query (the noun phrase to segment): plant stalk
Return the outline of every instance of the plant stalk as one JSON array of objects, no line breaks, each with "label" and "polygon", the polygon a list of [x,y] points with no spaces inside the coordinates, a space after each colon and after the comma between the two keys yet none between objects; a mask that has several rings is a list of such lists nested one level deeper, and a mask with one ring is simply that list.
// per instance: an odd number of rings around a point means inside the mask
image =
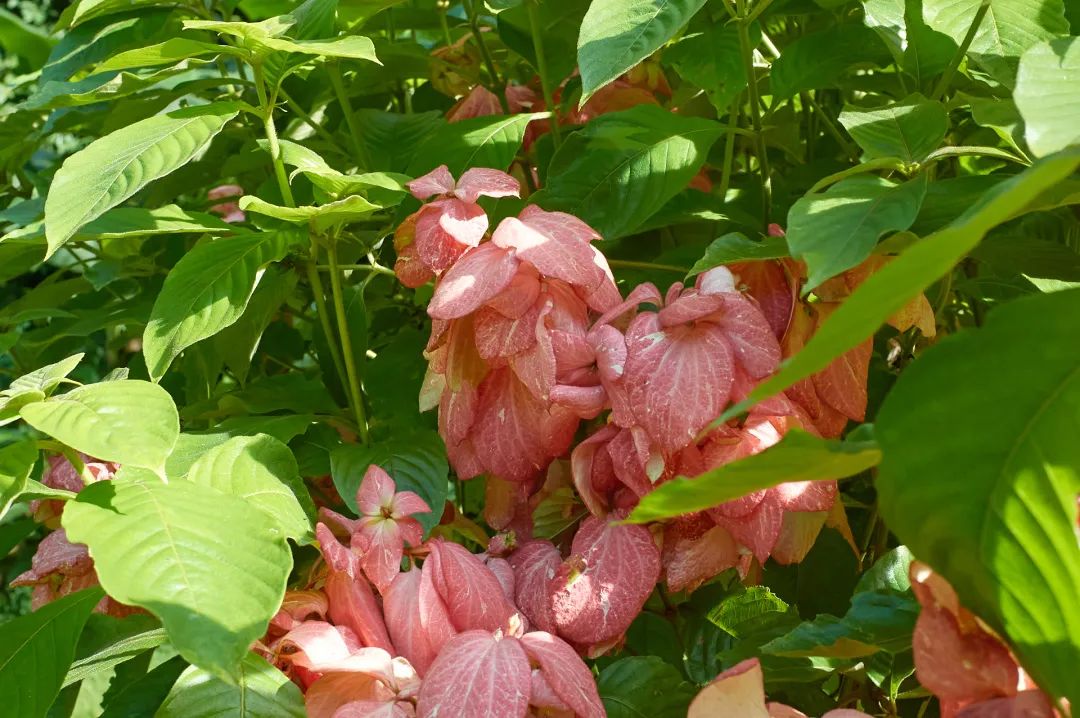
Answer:
[{"label": "plant stalk", "polygon": [[[255,65],[254,71],[257,94],[264,115],[264,125],[276,177],[283,200],[287,206],[295,207],[295,200],[288,181],[272,116],[272,107],[268,99],[261,67]],[[313,234],[310,234],[311,244],[311,260],[306,263],[307,276],[313,292],[320,323],[330,349],[331,358],[342,385],[347,386],[347,372],[338,348],[334,341],[334,335],[329,319],[325,298],[325,292],[316,267],[318,252],[318,246]],[[353,406],[354,411],[358,416],[362,416],[363,409]],[[363,434],[366,435],[366,425]]]},{"label": "plant stalk", "polygon": [[360,139],[361,135],[354,118],[353,111],[343,80],[339,65],[331,62],[327,69],[337,100],[345,117],[346,123],[349,130],[350,139],[357,162],[361,164],[362,169],[369,169],[370,162],[367,156],[366,150]]},{"label": "plant stalk", "polygon": [[550,77],[549,77],[537,8],[538,0],[526,0],[532,38],[543,95],[546,107],[552,114],[550,126],[554,146],[557,150],[561,144],[561,132],[558,122],[558,113],[554,103]]},{"label": "plant stalk", "polygon": [[980,26],[990,7],[990,0],[982,0],[963,39],[956,53],[940,78],[931,95],[930,100],[939,100],[948,88],[958,68],[974,39]]},{"label": "plant stalk", "polygon": [[328,248],[328,259],[330,270],[330,279],[336,317],[348,382],[348,386],[351,397],[361,444],[369,444],[370,438],[363,398],[348,323],[346,317],[341,279],[342,271],[337,262],[337,250],[336,241],[330,241]]},{"label": "plant stalk", "polygon": [[739,5],[741,19],[737,24],[741,55],[746,76],[751,118],[755,139],[755,146],[762,183],[762,204],[763,226],[766,230],[770,221],[771,203],[771,175],[761,121],[761,106],[753,60],[753,48],[750,42],[749,31],[749,22],[744,14],[745,4],[740,0]]},{"label": "plant stalk", "polygon": [[493,84],[493,92],[496,96],[504,113],[510,115],[509,107],[505,95],[505,85],[501,80],[489,50],[483,38],[473,0],[463,0],[469,20],[471,31],[478,45],[480,52]]}]

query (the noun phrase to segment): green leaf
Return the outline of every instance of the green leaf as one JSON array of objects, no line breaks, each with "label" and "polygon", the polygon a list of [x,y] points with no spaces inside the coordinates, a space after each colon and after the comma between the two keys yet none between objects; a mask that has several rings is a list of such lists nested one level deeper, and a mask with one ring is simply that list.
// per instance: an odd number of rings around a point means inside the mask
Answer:
[{"label": "green leaf", "polygon": [[262,41],[265,46],[279,51],[333,58],[343,58],[367,60],[378,64],[382,64],[376,56],[374,45],[370,39],[363,36],[353,35],[324,40],[293,41],[286,38],[269,38]]},{"label": "green leaf", "polygon": [[70,541],[88,545],[103,587],[112,597],[124,604],[142,606],[161,619],[172,643],[186,660],[220,677],[239,677],[238,667],[252,642],[264,634],[269,620],[279,608],[293,561],[281,530],[268,515],[241,498],[184,480],[165,483],[144,471],[123,469],[112,481],[93,483],[66,505],[62,520]]},{"label": "green leaf", "polygon": [[906,230],[916,220],[927,186],[926,175],[898,185],[878,177],[860,176],[842,180],[821,193],[810,194],[798,200],[789,211],[786,241],[793,257],[803,260],[807,264],[808,274],[805,291],[813,289],[827,279],[856,266],[869,257],[880,238],[887,232]]},{"label": "green leaf", "polygon": [[422,175],[444,163],[455,177],[472,167],[486,167],[503,170],[508,168],[520,148],[528,122],[534,120],[547,118],[550,113],[540,112],[505,116],[491,116],[479,117],[443,125],[427,136],[416,150],[406,173],[414,177]]},{"label": "green leaf", "polygon": [[159,6],[163,4],[160,0],[80,0],[79,2],[73,3],[66,8],[58,24],[58,28],[74,28],[75,26],[96,18],[128,11],[137,8]]},{"label": "green leaf", "polygon": [[762,452],[719,467],[695,477],[679,477],[662,485],[644,497],[627,519],[632,522],[645,523],[703,510],[759,490],[770,488],[786,482],[826,480],[834,480],[851,476],[877,465],[882,456],[874,441],[843,441],[822,439],[800,430],[792,430],[778,443]]},{"label": "green leaf", "polygon": [[398,491],[412,490],[427,502],[432,512],[413,516],[424,526],[425,533],[439,523],[447,494],[449,469],[444,446],[439,436],[433,432],[425,431],[412,434],[399,434],[368,446],[352,444],[340,447],[331,454],[332,476],[339,494],[353,512],[357,512],[356,495],[364,474],[371,463],[380,466],[396,481]]},{"label": "green leaf", "polygon": [[534,196],[534,201],[547,209],[564,211],[577,215],[608,240],[630,234],[686,186],[704,163],[710,147],[723,132],[723,127],[714,121],[676,115],[655,106],[641,105],[625,111],[602,115],[566,139],[551,161],[545,189]]},{"label": "green leaf", "polygon": [[685,718],[690,703],[696,692],[693,686],[684,681],[679,671],[670,664],[655,656],[635,656],[617,660],[602,670],[597,679],[598,690],[609,718]]},{"label": "green leaf", "polygon": [[291,232],[271,232],[240,235],[202,243],[183,256],[170,272],[154,304],[143,338],[147,368],[152,378],[159,379],[183,350],[195,343],[211,336],[234,323],[243,313],[265,266],[284,257],[292,243],[298,240],[298,234]]},{"label": "green leaf", "polygon": [[920,163],[941,144],[948,130],[948,115],[943,103],[928,100],[918,95],[913,95],[898,103],[875,109],[848,108],[838,116],[840,122],[864,151],[866,159],[898,157],[909,163]]},{"label": "green leaf", "polygon": [[[150,209],[138,207],[118,207],[110,210],[98,218],[81,227],[72,237],[78,240],[103,240],[152,235],[199,233],[219,234],[236,232],[237,228],[208,213],[186,211],[175,205],[166,205],[160,208]],[[43,220],[29,224],[6,237],[45,237],[45,226]]]},{"label": "green leaf", "polygon": [[138,614],[121,619],[102,615],[94,614],[88,622],[79,643],[76,660],[72,663],[64,678],[63,686],[67,687],[78,683],[94,675],[103,673],[165,643],[167,634],[151,616]]},{"label": "green leaf", "polygon": [[127,199],[149,183],[172,172],[187,163],[207,146],[213,138],[239,111],[233,104],[218,103],[179,110],[145,119],[98,139],[65,160],[53,179],[45,205],[45,220],[49,256],[70,239],[81,227]]},{"label": "green leaf", "polygon": [[287,270],[275,271],[278,267],[269,267],[258,284],[240,318],[230,326],[219,332],[215,338],[215,345],[229,369],[241,384],[246,382],[253,358],[265,331],[272,322],[281,306],[295,290],[298,276],[295,271]]},{"label": "green leaf", "polygon": [[13,503],[25,489],[31,473],[38,458],[38,450],[33,440],[24,440],[0,448],[0,521],[5,516]]},{"label": "green leaf", "polygon": [[255,653],[248,653],[240,666],[237,683],[233,685],[225,682],[204,670],[193,666],[184,671],[157,712],[154,718],[218,718],[222,716],[233,718],[305,718],[307,714],[299,688],[279,670]]},{"label": "green leaf", "polygon": [[734,595],[727,597],[708,612],[708,620],[734,638],[741,640],[753,640],[762,636],[782,635],[799,623],[798,612],[786,602],[774,594],[769,588],[762,586],[752,586]]},{"label": "green leaf", "polygon": [[0,698],[6,714],[20,718],[43,718],[60,690],[64,675],[74,656],[79,635],[89,615],[103,595],[100,589],[94,588],[77,592],[45,605],[34,612],[14,619],[0,626]]},{"label": "green leaf", "polygon": [[[715,109],[722,115],[727,114],[731,108],[731,104],[746,87],[747,78],[740,50],[737,25],[723,25],[709,22],[699,33],[688,34],[664,51],[664,60],[671,63],[681,77],[704,90]],[[750,29],[750,43],[756,46],[760,40],[760,28],[755,22]]]},{"label": "green leaf", "polygon": [[58,362],[40,368],[13,380],[8,388],[0,392],[0,425],[4,425],[16,419],[22,406],[44,399],[54,391],[79,364],[85,355],[79,353]]},{"label": "green leaf", "polygon": [[175,63],[185,59],[213,54],[227,54],[233,49],[229,46],[204,42],[182,37],[174,37],[164,42],[149,46],[130,50],[114,55],[96,67],[93,72],[97,73]]},{"label": "green leaf", "polygon": [[403,172],[407,170],[416,151],[428,136],[446,124],[442,114],[436,111],[416,113],[409,115],[365,108],[355,111],[354,118],[369,160],[371,169],[396,172]]},{"label": "green leaf", "polygon": [[762,645],[762,651],[773,655],[797,657],[863,658],[882,651],[897,653],[910,649],[915,622],[919,612],[919,606],[913,596],[889,592],[868,591],[854,594],[849,611],[841,618],[822,613],[812,621],[804,622],[788,633]]},{"label": "green leaf", "polygon": [[923,19],[930,28],[949,36],[959,45],[966,35],[981,4],[987,2],[989,7],[967,51],[968,57],[997,80],[1011,87],[1015,76],[1019,57],[1028,49],[1042,41],[1069,34],[1069,24],[1064,15],[1064,0],[922,0]]},{"label": "green leaf", "polygon": [[723,235],[712,242],[706,250],[705,255],[694,264],[687,276],[692,277],[715,267],[735,262],[764,260],[788,257],[789,253],[785,237],[766,237],[761,240],[752,240],[738,232],[731,232]]},{"label": "green leaf", "polygon": [[287,443],[297,436],[303,434],[313,422],[314,418],[311,414],[291,414],[279,416],[241,416],[227,419],[210,431],[199,433],[181,433],[176,444],[166,463],[166,476],[174,478],[184,478],[194,464],[204,453],[234,437],[267,434],[283,443]]},{"label": "green leaf", "polygon": [[[1076,318],[1080,309],[1080,289],[1020,299],[993,310],[983,328],[952,336],[931,348],[902,374],[880,410],[878,426],[884,457],[877,483],[881,511],[889,526],[917,557],[931,565],[953,584],[962,602],[1008,640],[1025,668],[1042,688],[1075,704],[1080,695],[1074,666],[1080,665],[1080,614],[1075,610],[1080,588],[1080,548],[1076,539],[1077,495],[1080,491],[1080,450],[1075,438],[1080,427],[1080,356],[1076,351]],[[948,430],[948,442],[939,439]]]},{"label": "green leaf", "polygon": [[1071,36],[1035,45],[1025,52],[1020,60],[1014,99],[1025,124],[1025,138],[1033,153],[1039,157],[1080,143],[1080,130],[1075,121],[1080,112],[1080,101],[1076,89],[1080,84],[1080,39]]},{"label": "green leaf", "polygon": [[898,546],[880,557],[869,570],[861,576],[856,586],[856,592],[890,590],[900,592],[910,591],[910,583],[909,570],[913,557],[910,550],[905,546]]},{"label": "green leaf", "polygon": [[33,391],[48,395],[52,393],[82,361],[84,354],[80,353],[69,356],[58,362],[34,370],[14,380],[4,392],[10,396],[27,391]]},{"label": "green leaf", "polygon": [[652,54],[680,31],[704,5],[706,0],[592,0],[582,22],[578,39],[578,60],[582,81],[581,105],[598,90],[608,84]]},{"label": "green leaf", "polygon": [[20,57],[25,59],[30,67],[38,68],[45,63],[55,42],[44,31],[25,22],[21,18],[5,9],[0,9],[0,45],[9,57]]},{"label": "green leaf", "polygon": [[239,209],[298,224],[312,222],[317,228],[324,229],[338,223],[347,223],[363,219],[380,210],[381,206],[372,203],[360,195],[353,195],[340,200],[317,206],[308,206],[290,207],[274,205],[254,196],[246,195],[239,200]]},{"label": "green leaf", "polygon": [[912,246],[864,282],[825,322],[801,351],[786,362],[778,372],[754,389],[746,399],[726,411],[721,420],[725,421],[737,416],[758,402],[827,367],[831,361],[865,340],[908,302],[926,289],[937,279],[953,269],[956,263],[975,247],[990,229],[1018,215],[1042,193],[1068,177],[1080,163],[1080,150],[1071,150],[1040,160],[1023,172],[997,185],[984,195],[960,217],[945,228],[926,237]]},{"label": "green leaf", "polygon": [[785,48],[780,57],[772,65],[770,75],[771,88],[775,98],[784,99],[806,90],[831,87],[850,69],[858,67],[883,66],[890,62],[891,56],[886,46],[874,31],[862,25],[839,25],[822,31],[800,37]]},{"label": "green leaf", "polygon": [[163,472],[165,459],[171,451],[179,433],[179,418],[171,396],[160,386],[141,380],[119,380],[78,387],[65,394],[23,407],[20,414],[28,424],[77,450],[100,459],[152,470],[159,474]]},{"label": "green leaf", "polygon": [[189,664],[180,656],[174,656],[134,681],[121,685],[115,693],[105,694],[106,701],[100,718],[128,718],[132,716],[152,716],[167,696],[179,677]]},{"label": "green leaf", "polygon": [[250,505],[262,510],[278,525],[284,535],[299,542],[309,543],[314,540],[312,521],[315,516],[315,507],[299,474],[296,459],[285,444],[268,435],[259,434],[255,436],[232,438],[206,452],[191,468],[187,475],[188,480],[243,499]]}]

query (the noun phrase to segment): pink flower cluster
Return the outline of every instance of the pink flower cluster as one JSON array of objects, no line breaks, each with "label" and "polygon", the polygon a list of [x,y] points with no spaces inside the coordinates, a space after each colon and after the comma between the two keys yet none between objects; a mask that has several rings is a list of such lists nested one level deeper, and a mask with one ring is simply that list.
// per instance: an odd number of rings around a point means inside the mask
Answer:
[{"label": "pink flower cluster", "polygon": [[[313,718],[409,717],[413,716],[466,715],[518,718],[543,714],[588,718],[605,715],[592,675],[574,648],[526,617],[516,604],[524,577],[508,560],[486,554],[474,555],[461,546],[438,538],[423,544],[421,526],[411,515],[430,511],[424,500],[410,491],[397,492],[394,480],[374,465],[366,473],[356,496],[362,518],[353,521],[324,509],[316,531],[326,566],[325,576],[311,589],[289,592],[259,650],[303,688],[308,712]],[[400,570],[407,543],[411,568]],[[334,532],[335,528],[349,542],[345,546]],[[423,555],[422,568],[414,564]]]},{"label": "pink flower cluster", "polygon": [[[38,545],[31,561],[31,568],[11,581],[11,587],[32,586],[31,607],[34,611],[46,604],[75,592],[100,585],[92,557],[84,544],[71,544],[64,529],[57,529],[48,534]],[[77,493],[86,486],[77,469],[66,457],[48,454],[40,482],[49,487]],[[49,526],[56,526],[63,511],[64,502],[60,500],[34,500],[30,506],[35,519]],[[102,461],[80,453],[79,457],[89,478],[95,481],[110,480],[119,468],[116,463]],[[95,608],[95,612],[122,617],[141,610],[117,602],[109,596],[104,596]]]},{"label": "pink flower cluster", "polygon": [[[743,425],[704,430],[732,402],[743,398],[757,382],[774,372],[788,347],[794,347],[812,331],[793,332],[800,278],[791,263],[765,262],[714,268],[698,276],[693,286],[673,285],[664,293],[649,282],[635,287],[623,299],[602,254],[591,244],[600,235],[575,217],[530,205],[487,235],[488,219],[477,197],[518,195],[515,179],[495,170],[470,169],[456,182],[444,166],[408,184],[417,199],[435,198],[403,222],[395,237],[399,277],[410,286],[437,279],[428,310],[434,324],[427,350],[429,369],[421,399],[422,408],[439,407],[439,429],[458,477],[489,476],[489,501],[496,494],[513,505],[485,513],[496,530],[512,526],[519,544],[531,537],[531,524],[521,509],[540,488],[550,463],[569,453],[582,420],[607,419],[570,453],[574,489],[595,518],[630,509],[660,483],[679,475],[694,476],[769,447],[792,427],[835,437],[849,418],[860,419],[865,408],[865,367],[870,352],[859,353],[852,376],[863,384],[853,400],[837,400],[838,381],[832,378],[758,405]],[[659,566],[641,576],[665,579],[672,590],[691,589],[730,567],[746,572],[754,560],[800,561],[831,514],[843,529],[842,512],[835,512],[835,483],[786,484],[671,522],[663,528]],[[622,631],[599,630],[606,622],[591,621],[597,635],[578,634],[564,626],[558,633],[582,649],[617,641]],[[618,604],[633,605],[649,591],[618,587]],[[816,417],[832,420],[837,411],[830,402],[841,403],[843,422],[820,431]],[[550,558],[557,549],[528,549]],[[529,620],[546,625],[536,613]]]}]

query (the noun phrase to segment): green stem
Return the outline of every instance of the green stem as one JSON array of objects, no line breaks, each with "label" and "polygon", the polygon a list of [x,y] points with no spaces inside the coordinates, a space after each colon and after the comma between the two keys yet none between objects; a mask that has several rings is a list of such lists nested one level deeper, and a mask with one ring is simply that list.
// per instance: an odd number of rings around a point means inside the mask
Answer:
[{"label": "green stem", "polygon": [[505,95],[505,85],[501,80],[492,57],[483,38],[473,0],[463,0],[472,33],[479,47],[480,52],[493,84],[493,92],[499,101],[504,114],[510,115],[509,107]]},{"label": "green stem", "polygon": [[[396,277],[395,271],[381,265],[359,264],[339,264],[335,266],[339,270],[351,270],[366,271],[387,276]],[[317,265],[318,270],[330,272],[335,271],[334,267],[327,265]]]},{"label": "green stem", "polygon": [[[737,24],[741,55],[746,76],[751,118],[755,137],[756,151],[762,183],[762,201],[763,227],[767,228],[770,221],[771,201],[771,177],[766,147],[761,124],[761,109],[753,60],[753,49],[749,35],[749,23],[744,16]],[[739,0],[740,16],[744,10],[744,3]]]},{"label": "green stem", "polygon": [[267,96],[264,77],[261,66],[255,64],[254,71],[256,89],[263,116],[264,126],[276,178],[283,200],[288,207],[295,207],[295,202],[286,173],[276,129],[273,122],[273,108]]},{"label": "green stem", "polygon": [[319,322],[328,346],[338,379],[343,387],[347,386],[347,375],[341,353],[335,340],[335,336],[329,320],[329,312],[326,304],[324,287],[316,267],[318,247],[312,236],[311,255],[311,260],[306,263],[306,270],[309,283],[312,288]]},{"label": "green stem", "polygon": [[353,111],[343,80],[338,63],[331,63],[326,67],[337,99],[344,115],[349,130],[351,143],[356,154],[357,162],[361,164],[363,169],[367,169],[370,164],[366,151],[360,139],[361,135],[354,118]]},{"label": "green stem", "polygon": [[685,275],[689,270],[684,267],[640,261],[609,259],[608,262],[611,267],[631,269],[639,269],[663,271],[675,272]]},{"label": "green stem", "polygon": [[[285,171],[277,136],[272,117],[272,106],[267,97],[261,66],[255,65],[254,70],[257,94],[263,111],[265,129],[277,180],[283,200],[287,206],[294,207],[295,201]],[[329,347],[333,363],[343,386],[346,384],[346,374],[341,356],[334,341],[334,335],[330,325],[323,286],[315,267],[317,261],[318,247],[315,237],[311,234],[311,260],[307,264],[307,276],[312,289],[319,319]]]},{"label": "green stem", "polygon": [[439,9],[438,11],[441,27],[444,34],[445,41],[448,46],[453,45],[452,35],[451,34],[447,19],[447,14],[446,9]]},{"label": "green stem", "polygon": [[812,108],[827,131],[840,146],[850,159],[857,162],[860,154],[858,148],[847,140],[843,135],[838,127],[812,96],[808,93],[807,97]]},{"label": "green stem", "polygon": [[722,201],[726,202],[726,197],[730,184],[734,161],[734,152],[736,133],[740,111],[737,101],[733,101],[729,110],[728,127],[729,131],[725,141],[721,181],[719,195]]},{"label": "green stem", "polygon": [[956,53],[950,62],[931,95],[932,100],[939,100],[948,88],[954,75],[967,52],[990,6],[990,0],[982,0],[982,1],[974,16],[966,34]]},{"label": "green stem", "polygon": [[745,22],[749,24],[755,21],[771,4],[773,0],[763,0],[757,4],[752,12],[746,17]]},{"label": "green stem", "polygon": [[328,256],[331,286],[339,335],[343,352],[349,390],[351,396],[361,444],[368,444],[370,439],[357,367],[353,352],[352,343],[345,310],[341,279],[342,271],[337,262],[337,250],[336,241],[331,240],[328,247]]},{"label": "green stem", "polygon": [[550,125],[554,146],[557,150],[561,143],[561,133],[558,122],[558,113],[554,105],[552,88],[547,66],[536,0],[527,0],[526,4],[528,11],[530,26],[537,66],[546,107],[552,114]]}]

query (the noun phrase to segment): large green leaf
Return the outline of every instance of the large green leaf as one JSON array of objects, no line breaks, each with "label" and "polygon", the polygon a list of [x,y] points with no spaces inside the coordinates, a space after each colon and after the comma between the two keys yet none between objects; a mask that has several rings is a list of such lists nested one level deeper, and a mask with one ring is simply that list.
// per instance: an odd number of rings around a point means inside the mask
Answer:
[{"label": "large green leaf", "polygon": [[951,337],[930,349],[901,376],[880,410],[878,428],[884,457],[877,483],[881,511],[889,526],[917,557],[929,563],[952,583],[964,604],[1009,640],[1023,664],[1042,688],[1075,704],[1080,698],[1075,668],[1080,664],[1080,549],[1076,538],[1077,496],[1080,491],[1080,355],[1077,351],[1076,317],[1080,316],[1080,289],[1016,300],[993,311],[983,328]]},{"label": "large green leaf", "polygon": [[441,126],[429,135],[415,151],[406,174],[419,176],[444,163],[456,177],[470,167],[487,167],[504,170],[509,167],[521,145],[527,125],[533,120],[546,118],[549,113],[543,112],[505,116],[490,116],[474,118]]},{"label": "large green leaf", "polygon": [[859,176],[837,182],[822,193],[812,193],[797,201],[788,213],[787,242],[793,256],[804,261],[809,269],[805,290],[812,289],[831,277],[856,266],[869,257],[881,236],[887,232],[904,230],[911,226],[918,214],[927,186],[926,176],[922,176],[899,185],[880,178],[869,176]]},{"label": "large green leaf", "polygon": [[948,129],[948,114],[941,102],[931,101],[917,95],[913,95],[898,103],[879,108],[867,109],[850,107],[840,114],[839,120],[863,150],[867,159],[898,157],[909,163],[920,163],[941,144]]},{"label": "large green leaf", "polygon": [[148,469],[163,474],[165,459],[171,451],[179,433],[179,420],[173,399],[163,388],[149,382],[137,380],[118,380],[82,386],[64,394],[23,407],[19,413],[28,424],[73,448],[100,459]]},{"label": "large green leaf", "polygon": [[929,27],[950,37],[959,45],[965,38],[980,6],[986,2],[989,6],[967,51],[968,57],[999,81],[1011,85],[1016,72],[1018,59],[1027,49],[1040,42],[1069,34],[1069,24],[1064,15],[1065,0],[922,0],[923,19]]},{"label": "large green leaf", "polygon": [[812,621],[803,622],[786,634],[774,639],[762,646],[762,651],[775,655],[798,657],[863,658],[882,651],[898,653],[911,648],[912,634],[919,609],[914,596],[887,591],[868,591],[856,593],[846,614],[840,618],[827,614],[820,614]]},{"label": "large green leaf", "polygon": [[1080,84],[1080,38],[1070,37],[1037,44],[1024,53],[1020,60],[1014,97],[1018,109],[1024,120],[1026,141],[1034,154],[1040,156],[1080,143],[1080,128],[1075,120],[1080,114],[1080,93],[1076,92]]},{"label": "large green leaf", "polygon": [[116,54],[97,66],[94,71],[98,73],[133,68],[147,67],[178,62],[188,58],[227,53],[233,49],[229,46],[205,42],[183,37],[174,37],[164,42],[149,46],[130,50]]},{"label": "large green leaf", "polygon": [[38,450],[33,440],[24,440],[0,448],[0,519],[1,521],[14,502],[25,489],[31,472],[38,458]]},{"label": "large green leaf", "polygon": [[564,211],[577,215],[608,239],[630,234],[686,186],[704,163],[710,147],[723,132],[723,127],[714,121],[675,115],[658,107],[643,105],[620,112],[606,114],[590,122],[581,130],[568,137],[550,162],[546,188],[533,199],[547,209]]},{"label": "large green leaf", "polygon": [[167,637],[157,620],[148,615],[138,614],[121,619],[110,616],[94,614],[88,622],[79,643],[76,657],[64,677],[63,686],[68,687],[92,676],[106,673],[119,665],[160,646],[166,642]]},{"label": "large green leaf", "polygon": [[750,239],[738,232],[732,232],[720,236],[709,245],[704,256],[695,263],[687,276],[691,277],[718,266],[734,262],[775,259],[789,256],[789,250],[784,237],[767,237],[759,241]]},{"label": "large green leaf", "polygon": [[50,256],[83,226],[133,195],[149,183],[172,172],[185,164],[206,147],[217,133],[239,112],[236,106],[228,103],[219,103],[178,110],[143,120],[98,139],[66,160],[53,179],[45,205],[46,231]]},{"label": "large green leaf", "polygon": [[[235,227],[208,213],[186,211],[175,205],[166,205],[159,208],[150,209],[139,207],[117,207],[108,211],[100,217],[81,227],[72,237],[78,240],[101,240],[150,235],[196,233],[208,233],[212,234],[233,233],[237,231]],[[36,221],[5,236],[5,240],[12,238],[32,238],[45,236],[45,221]]]},{"label": "large green leaf", "polygon": [[665,483],[642,499],[629,517],[630,521],[644,523],[703,510],[756,491],[773,487],[786,482],[840,479],[854,475],[874,466],[880,461],[881,453],[873,441],[843,441],[822,439],[800,430],[792,430],[777,444],[760,453],[722,466],[695,477],[680,477]]},{"label": "large green leaf", "polygon": [[363,219],[383,208],[379,205],[371,202],[359,195],[354,195],[318,206],[313,205],[294,207],[275,205],[252,195],[246,195],[239,200],[239,207],[243,210],[298,224],[313,223],[317,228],[324,229],[335,224],[351,222]]},{"label": "large green leaf", "polygon": [[367,468],[372,464],[380,466],[396,481],[398,491],[410,490],[422,497],[432,509],[431,513],[414,515],[427,532],[439,522],[447,494],[449,468],[442,440],[433,432],[418,432],[411,435],[403,434],[365,446],[352,444],[340,447],[331,454],[332,476],[338,492],[352,511],[357,511],[356,494]]},{"label": "large green leaf", "polygon": [[780,57],[773,63],[770,76],[772,92],[777,98],[786,98],[805,90],[830,87],[849,69],[871,65],[886,65],[891,59],[889,51],[878,35],[871,29],[861,25],[838,25],[822,31],[800,37],[784,49]]},{"label": "large green leaf", "polygon": [[249,504],[265,512],[279,527],[286,536],[298,541],[310,542],[313,538],[312,520],[315,515],[315,507],[300,476],[294,456],[285,444],[268,435],[259,434],[254,436],[232,438],[206,452],[195,463],[187,474],[188,480],[243,499]]},{"label": "large green leaf", "polygon": [[179,677],[188,665],[181,656],[174,656],[133,681],[117,686],[115,690],[110,685],[110,691],[106,694],[101,718],[128,718],[132,716],[152,715],[165,699]]},{"label": "large green leaf", "polygon": [[578,60],[582,81],[581,104],[599,89],[608,84],[652,54],[674,36],[704,4],[706,0],[592,0],[582,22],[578,39]]},{"label": "large green leaf", "polygon": [[103,595],[100,589],[94,588],[75,593],[48,604],[33,613],[16,618],[0,626],[0,701],[4,707],[4,713],[15,718],[43,718],[59,691],[66,671],[74,656],[76,644],[86,620]]},{"label": "large green leaf", "polygon": [[355,122],[370,162],[369,169],[386,171],[403,172],[407,169],[416,151],[428,136],[446,124],[441,113],[436,111],[415,113],[410,115],[387,112],[375,109],[366,108],[355,111]]},{"label": "large green leaf", "polygon": [[169,274],[155,302],[143,338],[147,368],[152,378],[159,379],[181,351],[231,325],[243,314],[264,266],[283,257],[297,237],[293,231],[249,234],[219,239],[200,244],[182,257]]},{"label": "large green leaf", "polygon": [[189,667],[176,682],[165,701],[155,714],[155,718],[218,718],[225,716],[232,718],[305,718],[307,714],[299,688],[279,670],[255,653],[248,653],[240,666],[237,684],[230,684],[195,666]]},{"label": "large green leaf", "polygon": [[684,681],[678,670],[657,656],[634,656],[620,659],[604,668],[598,676],[597,687],[609,718],[685,718],[689,703],[696,691],[693,686]]},{"label": "large green leaf", "polygon": [[721,419],[727,421],[758,402],[827,367],[831,361],[862,342],[905,305],[951,269],[969,252],[974,249],[990,229],[1020,214],[1045,191],[1070,175],[1080,163],[1080,149],[1074,149],[1042,159],[1023,172],[997,185],[985,194],[957,220],[913,245],[863,283],[825,322],[801,351],[785,363],[777,373],[754,389],[746,399],[725,412]]},{"label": "large green leaf", "polygon": [[252,642],[264,634],[269,620],[280,606],[292,564],[291,554],[278,523],[242,498],[185,480],[166,483],[146,471],[124,469],[111,481],[92,484],[66,505],[62,521],[71,541],[89,545],[100,580],[110,596],[126,604],[144,607],[161,619],[173,645],[189,661],[221,677],[238,677],[238,667]]},{"label": "large green leaf", "polygon": [[[698,33],[688,34],[663,52],[665,61],[672,63],[680,76],[705,91],[711,103],[722,116],[730,111],[732,102],[746,86],[747,78],[740,49],[737,26],[708,22]],[[760,40],[760,27],[755,23],[750,28],[752,44],[756,45]]]}]

